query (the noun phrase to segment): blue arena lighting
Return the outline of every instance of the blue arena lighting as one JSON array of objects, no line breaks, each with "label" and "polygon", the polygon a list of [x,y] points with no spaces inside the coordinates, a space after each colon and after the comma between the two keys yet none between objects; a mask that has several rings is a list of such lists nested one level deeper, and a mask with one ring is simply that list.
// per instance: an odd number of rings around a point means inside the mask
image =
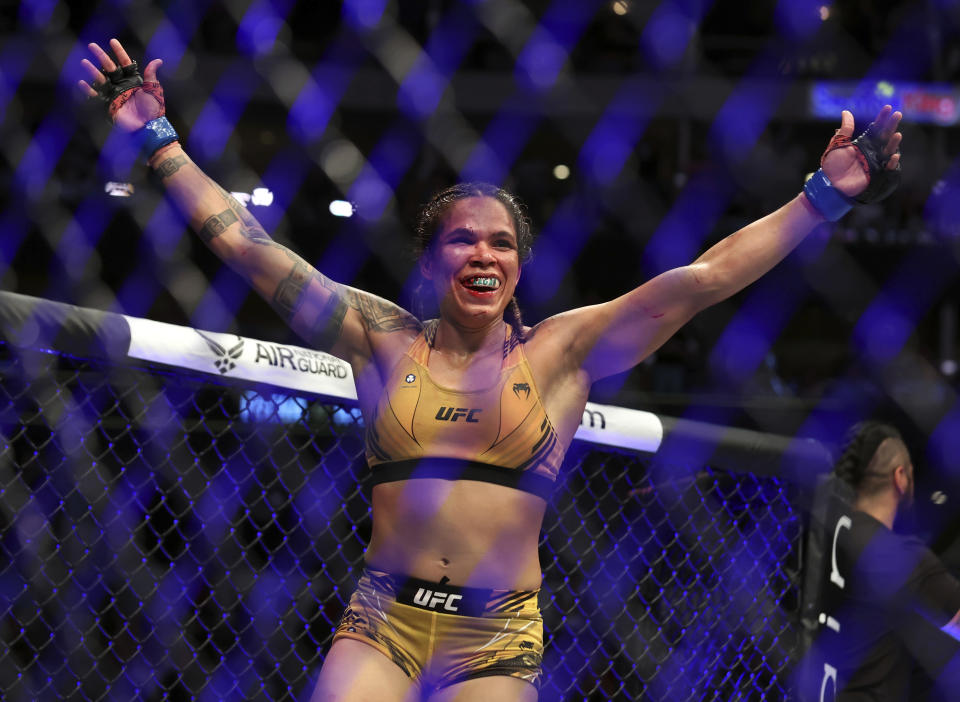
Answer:
[{"label": "blue arena lighting", "polygon": [[[289,109],[287,120],[287,126],[293,136],[300,141],[308,143],[318,139],[323,135],[331,118],[335,113],[343,92],[349,84],[352,74],[346,65],[351,57],[346,55],[339,58],[331,57],[331,65],[322,62],[317,65]],[[338,47],[345,51],[346,47]]]},{"label": "blue arena lighting", "polygon": [[948,476],[954,480],[960,477],[960,470],[956,458],[960,449],[960,402],[956,402],[940,420],[929,436],[926,447],[926,454],[929,462],[939,475]]},{"label": "blue arena lighting", "polygon": [[5,274],[12,262],[28,233],[29,220],[25,211],[20,208],[9,208],[0,213],[0,229],[4,234],[0,239],[0,275]]},{"label": "blue arena lighting", "polygon": [[9,41],[0,52],[0,125],[4,122],[8,114],[7,107],[9,103],[15,96],[24,74],[32,59],[32,56],[24,42]]},{"label": "blue arena lighting", "polygon": [[665,0],[658,5],[644,27],[640,40],[640,47],[650,64],[658,69],[668,69],[679,63],[686,52],[690,41],[696,34],[700,22],[713,2],[692,2],[688,0]]},{"label": "blue arena lighting", "polygon": [[471,45],[479,28],[475,14],[458,4],[445,13],[431,34],[416,62],[401,82],[398,92],[398,106],[405,113],[417,119],[424,119],[432,115],[449,84],[450,78],[459,66]]},{"label": "blue arena lighting", "polygon": [[[581,148],[578,159],[581,172],[601,186],[608,186],[619,177],[626,161],[659,108],[667,88],[660,82],[653,84],[646,80],[628,79],[608,106]],[[577,251],[571,253],[576,256]]]},{"label": "blue arena lighting", "polygon": [[[174,0],[167,6],[165,14],[144,49],[145,57],[158,57],[164,60],[161,75],[169,75],[176,71],[186,51],[190,39],[196,32],[211,4],[211,0]],[[175,22],[170,18],[176,18]]]},{"label": "blue arena lighting", "polygon": [[541,117],[538,112],[530,110],[528,88],[533,88],[535,95],[544,92],[553,85],[572,48],[579,38],[597,8],[593,3],[574,4],[568,0],[557,0],[548,9],[517,58],[516,73],[518,92],[506,100],[485,130],[481,141],[476,144],[468,161],[460,170],[460,179],[466,181],[478,180],[499,184],[504,182],[514,162],[528,142]]},{"label": "blue arena lighting", "polygon": [[344,0],[342,7],[342,14],[345,21],[359,30],[371,30],[379,24],[386,8],[387,0]]},{"label": "blue arena lighting", "polygon": [[897,269],[887,280],[882,291],[877,294],[854,328],[852,337],[867,359],[875,363],[886,363],[898,355],[922,317],[955,279],[958,273],[956,261],[952,258],[944,259],[940,253],[926,249],[918,249],[905,259]]},{"label": "blue arena lighting", "polygon": [[656,230],[644,249],[644,271],[649,276],[689,263],[695,259],[703,241],[727,206],[728,200],[734,190],[729,178],[721,178],[712,172],[700,172],[691,177],[676,199],[668,214],[662,218]]},{"label": "blue arena lighting", "polygon": [[[789,85],[781,81],[745,81],[735,89],[718,113],[711,127],[709,138],[721,162],[734,166],[738,165],[748,157],[767,126],[779,103],[786,94]],[[762,73],[768,71],[771,64],[776,65],[779,52],[769,51],[753,64]]]},{"label": "blue arena lighting", "polygon": [[224,322],[232,320],[239,306],[251,293],[248,284],[238,276],[222,269],[217,273],[215,278],[208,284],[197,301],[193,309],[189,311],[191,323],[199,328],[214,329],[229,331],[229,327],[222,327]]},{"label": "blue arena lighting", "polygon": [[539,23],[516,58],[515,75],[519,83],[540,92],[553,86],[566,63],[569,53],[596,12],[604,4],[595,0],[580,2],[569,0],[555,0],[542,16]]},{"label": "blue arena lighting", "polygon": [[243,112],[255,85],[248,77],[249,66],[238,59],[225,70],[214,90],[195,120],[187,141],[191,147],[191,151],[197,153],[198,160],[212,160],[221,157],[223,150]]},{"label": "blue arena lighting", "polygon": [[361,170],[348,194],[348,199],[355,203],[357,215],[372,221],[380,218],[393,195],[394,190],[413,164],[418,154],[423,141],[423,134],[405,121],[400,121],[387,131],[370,153],[367,163]]},{"label": "blue arena lighting", "polygon": [[377,222],[381,217],[393,198],[394,192],[390,186],[368,162],[356,179],[348,194],[349,199],[355,203],[355,212],[358,216],[371,223]]},{"label": "blue arena lighting", "polygon": [[[529,267],[520,281],[524,286],[524,298],[543,304],[552,298],[562,286],[569,272],[570,261],[582,248],[597,226],[593,213],[589,209],[577,196],[571,196],[558,205],[554,213],[542,228],[541,237],[550,245],[535,249],[536,264]],[[528,277],[528,281],[524,281],[524,277]]]},{"label": "blue arena lighting", "polygon": [[807,296],[807,288],[801,272],[787,262],[751,288],[747,298],[727,325],[711,351],[709,364],[712,370],[721,372],[720,385],[730,384],[738,388],[753,376],[769,352],[773,343],[791,317]]},{"label": "blue arena lighting", "polygon": [[783,37],[789,39],[806,39],[819,30],[823,22],[821,7],[830,7],[831,3],[827,0],[780,0],[777,4],[775,10],[775,18],[779,33]]},{"label": "blue arena lighting", "polygon": [[182,216],[165,200],[160,200],[152,215],[145,225],[133,269],[136,273],[127,277],[117,293],[116,304],[118,311],[135,316],[145,316],[162,288],[155,271],[154,258],[167,259],[180,247],[182,241],[188,236]]},{"label": "blue arena lighting", "polygon": [[924,206],[923,217],[927,226],[944,242],[951,242],[960,238],[960,160],[955,160],[948,168],[936,183]]},{"label": "blue arena lighting", "polygon": [[60,159],[72,133],[72,125],[62,113],[54,112],[44,119],[35,131],[15,171],[12,185],[28,199],[38,198],[46,187],[57,163]]},{"label": "blue arena lighting", "polygon": [[255,0],[248,8],[238,26],[236,42],[239,50],[246,55],[257,56],[270,53],[274,46],[278,34],[285,24],[285,18],[292,8],[294,4],[293,0]]},{"label": "blue arena lighting", "polygon": [[504,182],[514,162],[529,140],[534,130],[541,120],[540,116],[528,109],[529,96],[514,94],[506,103],[486,128],[482,137],[476,144],[468,160],[460,171],[460,179],[464,181],[481,181],[499,184]]},{"label": "blue arena lighting", "polygon": [[19,7],[19,19],[35,28],[43,28],[50,20],[59,3],[59,0],[22,0]]}]

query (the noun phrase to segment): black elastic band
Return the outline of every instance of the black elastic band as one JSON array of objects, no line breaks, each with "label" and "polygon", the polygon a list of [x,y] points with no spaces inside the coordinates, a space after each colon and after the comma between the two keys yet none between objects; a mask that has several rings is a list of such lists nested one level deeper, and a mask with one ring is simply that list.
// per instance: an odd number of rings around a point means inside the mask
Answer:
[{"label": "black elastic band", "polygon": [[397,602],[431,611],[477,617],[483,616],[488,603],[493,597],[493,590],[477,588],[452,586],[448,584],[434,583],[416,578],[401,576],[394,576],[397,582],[397,589],[395,595]]},{"label": "black elastic band", "polygon": [[513,469],[475,461],[446,458],[423,458],[377,464],[372,467],[371,485],[404,480],[426,478],[436,478],[450,480],[471,480],[496,484],[520,490],[548,500],[553,490],[554,481],[530,470]]}]

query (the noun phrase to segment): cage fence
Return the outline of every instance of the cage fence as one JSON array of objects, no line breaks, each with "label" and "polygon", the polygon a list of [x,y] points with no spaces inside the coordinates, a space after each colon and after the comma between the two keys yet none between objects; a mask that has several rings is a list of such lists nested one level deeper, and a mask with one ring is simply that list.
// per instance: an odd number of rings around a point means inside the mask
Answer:
[{"label": "cage fence", "polygon": [[[2,344],[0,487],[0,686],[9,700],[250,699],[306,699],[359,571],[371,523],[360,411],[352,404],[172,368],[118,364]],[[789,482],[703,467],[653,470],[656,457],[574,442],[549,509],[541,542],[543,612],[547,634],[542,700],[693,700],[782,699],[790,697],[786,679],[796,652],[801,521]]]}]

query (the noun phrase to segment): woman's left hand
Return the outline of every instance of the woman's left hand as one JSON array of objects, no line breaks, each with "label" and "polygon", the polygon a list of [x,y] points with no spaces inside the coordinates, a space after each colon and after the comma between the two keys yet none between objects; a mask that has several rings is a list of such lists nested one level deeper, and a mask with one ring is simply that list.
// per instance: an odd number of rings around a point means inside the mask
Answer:
[{"label": "woman's left hand", "polygon": [[856,140],[851,140],[854,129],[854,118],[851,112],[843,110],[841,125],[821,158],[821,168],[835,188],[844,194],[861,202],[868,202],[882,199],[891,193],[899,181],[899,173],[893,174],[899,170],[900,157],[899,148],[903,136],[896,129],[903,115],[898,111],[893,111],[889,104],[881,109],[876,118]]}]

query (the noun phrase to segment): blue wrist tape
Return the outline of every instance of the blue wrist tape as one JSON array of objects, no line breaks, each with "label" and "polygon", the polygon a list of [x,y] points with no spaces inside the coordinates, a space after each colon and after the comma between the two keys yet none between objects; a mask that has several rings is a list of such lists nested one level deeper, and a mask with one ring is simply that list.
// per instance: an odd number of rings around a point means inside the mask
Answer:
[{"label": "blue wrist tape", "polygon": [[812,205],[829,221],[837,221],[852,208],[855,201],[845,195],[833,186],[831,182],[820,168],[805,182],[804,193]]},{"label": "blue wrist tape", "polygon": [[148,159],[161,147],[178,140],[179,138],[177,133],[166,117],[160,117],[147,122],[144,126],[138,133],[140,139],[141,149],[141,153]]}]

